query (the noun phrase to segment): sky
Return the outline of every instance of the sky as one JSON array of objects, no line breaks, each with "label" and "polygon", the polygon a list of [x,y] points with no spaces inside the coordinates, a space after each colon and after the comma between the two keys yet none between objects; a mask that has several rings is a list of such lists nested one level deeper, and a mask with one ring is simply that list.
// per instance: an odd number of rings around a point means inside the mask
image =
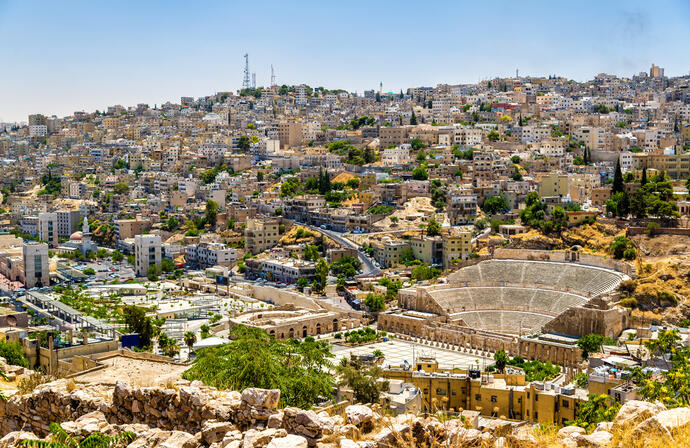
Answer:
[{"label": "sky", "polygon": [[625,76],[648,70],[652,62],[664,68],[668,77],[690,73],[690,0],[672,1],[562,0],[424,1],[400,0],[238,1],[76,0],[0,0],[0,122],[26,121],[30,113],[64,116],[79,110],[104,110],[109,105],[159,104],[186,96],[197,97],[241,88],[245,53],[249,54],[250,72],[255,72],[258,86],[270,84],[270,67],[273,63],[278,84],[305,84],[362,92],[383,83],[384,91],[399,91],[408,87],[477,82],[483,79],[516,74],[538,76],[556,74],[583,82],[602,72]]}]

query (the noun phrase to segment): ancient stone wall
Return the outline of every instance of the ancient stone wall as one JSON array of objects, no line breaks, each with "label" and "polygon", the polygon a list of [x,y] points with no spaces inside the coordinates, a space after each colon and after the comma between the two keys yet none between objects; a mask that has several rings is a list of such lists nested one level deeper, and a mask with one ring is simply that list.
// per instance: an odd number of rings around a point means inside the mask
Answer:
[{"label": "ancient stone wall", "polygon": [[623,330],[630,327],[630,316],[628,311],[618,307],[607,309],[600,309],[584,307],[574,307],[567,310],[559,316],[545,325],[543,329],[546,332],[550,332],[580,337],[593,333],[601,334],[611,338],[617,338]]}]

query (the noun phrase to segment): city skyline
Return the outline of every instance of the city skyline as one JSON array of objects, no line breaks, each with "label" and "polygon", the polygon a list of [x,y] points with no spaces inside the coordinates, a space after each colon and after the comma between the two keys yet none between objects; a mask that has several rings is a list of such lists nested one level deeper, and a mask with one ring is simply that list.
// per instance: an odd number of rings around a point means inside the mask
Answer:
[{"label": "city skyline", "polygon": [[249,53],[251,72],[256,73],[258,86],[270,84],[270,65],[275,67],[278,84],[307,84],[360,92],[383,85],[385,92],[416,86],[434,86],[439,83],[474,83],[482,79],[514,75],[516,69],[526,76],[561,75],[581,82],[603,72],[627,77],[648,69],[652,63],[665,67],[667,76],[682,76],[690,70],[690,58],[683,50],[683,43],[690,39],[690,8],[686,3],[669,1],[651,5],[642,2],[578,3],[578,7],[535,1],[489,9],[473,3],[436,2],[423,20],[411,11],[411,2],[355,3],[343,12],[333,6],[307,2],[297,8],[275,2],[263,3],[261,10],[250,5],[213,2],[193,6],[177,2],[149,2],[142,6],[130,1],[109,5],[74,2],[67,5],[0,0],[0,41],[11,42],[3,57],[10,69],[0,73],[0,122],[25,121],[29,113],[65,116],[77,110],[93,111],[114,104],[159,104],[186,96],[196,97],[222,91],[234,91],[241,87],[245,52]]}]

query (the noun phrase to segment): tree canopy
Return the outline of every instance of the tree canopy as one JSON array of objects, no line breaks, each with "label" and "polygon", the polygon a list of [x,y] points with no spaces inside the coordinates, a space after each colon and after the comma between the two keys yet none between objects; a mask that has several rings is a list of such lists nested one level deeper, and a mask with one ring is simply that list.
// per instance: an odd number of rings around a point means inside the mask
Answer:
[{"label": "tree canopy", "polygon": [[238,326],[231,331],[232,342],[221,346],[202,349],[191,368],[184,372],[183,377],[189,380],[199,380],[208,385],[221,389],[242,390],[248,387],[254,387],[281,390],[281,403],[286,406],[309,408],[321,399],[331,399],[334,379],[327,369],[332,367],[330,347],[326,341],[317,341],[312,338],[307,338],[302,342],[296,339],[276,340],[260,329]]}]

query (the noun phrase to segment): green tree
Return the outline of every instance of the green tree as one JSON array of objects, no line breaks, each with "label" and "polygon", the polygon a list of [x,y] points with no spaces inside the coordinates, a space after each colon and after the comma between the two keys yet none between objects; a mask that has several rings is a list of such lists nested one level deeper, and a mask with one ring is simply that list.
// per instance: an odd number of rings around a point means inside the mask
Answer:
[{"label": "green tree", "polygon": [[435,236],[440,234],[441,226],[434,218],[431,218],[428,223],[426,228],[428,237],[429,236]]},{"label": "green tree", "polygon": [[340,379],[339,386],[346,386],[351,389],[354,393],[355,400],[360,403],[378,403],[382,392],[388,390],[388,381],[380,381],[383,375],[382,369],[374,365],[365,366],[356,356],[349,359],[343,358],[335,369]]},{"label": "green tree", "polygon": [[488,214],[491,215],[502,213],[509,209],[508,208],[507,200],[502,196],[490,196],[485,199],[482,209]]},{"label": "green tree", "polygon": [[207,224],[212,228],[214,228],[216,224],[217,220],[218,207],[219,207],[218,203],[212,200],[208,200],[206,203],[204,221]]},{"label": "green tree", "polygon": [[326,286],[328,271],[329,273],[329,268],[328,264],[325,259],[319,258],[316,265],[315,270],[315,279],[313,283],[314,291],[320,293],[324,291]]},{"label": "green tree", "polygon": [[123,253],[117,250],[115,250],[112,252],[111,259],[115,263],[123,261],[124,257]]},{"label": "green tree", "polygon": [[428,178],[428,174],[426,170],[422,167],[416,167],[412,172],[412,178],[416,180],[427,180]]},{"label": "green tree", "polygon": [[417,138],[413,138],[410,143],[411,145],[412,150],[419,150],[425,148],[426,146],[421,139]]},{"label": "green tree", "polygon": [[139,348],[147,348],[151,346],[152,339],[157,335],[157,329],[153,322],[152,318],[146,315],[146,309],[132,305],[125,307],[123,312],[124,320],[129,332],[139,334]]},{"label": "green tree", "polygon": [[206,339],[206,338],[210,337],[210,329],[209,325],[205,324],[200,327],[200,335],[202,339]]},{"label": "green tree", "polygon": [[494,359],[496,367],[497,370],[502,373],[505,369],[506,365],[508,361],[508,357],[505,351],[501,349],[497,351],[494,355]]},{"label": "green tree", "polygon": [[129,191],[129,186],[125,183],[119,182],[121,183],[116,183],[113,187],[113,189],[114,193],[119,194],[127,194]]},{"label": "green tree", "polygon": [[165,257],[161,259],[161,268],[162,272],[169,273],[173,272],[175,269],[175,265],[172,259]]},{"label": "green tree", "polygon": [[365,298],[364,303],[371,312],[379,312],[384,310],[386,306],[385,304],[385,300],[383,296],[377,294],[369,293]]},{"label": "green tree", "polygon": [[184,334],[184,342],[186,346],[187,346],[190,353],[191,353],[193,346],[196,341],[197,340],[196,335],[193,331],[186,331]]},{"label": "green tree", "polygon": [[584,336],[580,338],[577,342],[578,347],[582,350],[582,355],[583,359],[587,359],[591,353],[600,352],[604,341],[604,336],[600,334],[591,333]]},{"label": "green tree", "polygon": [[260,329],[239,326],[232,329],[230,334],[231,342],[220,346],[200,350],[192,367],[183,373],[183,378],[190,380],[199,380],[207,385],[222,389],[241,390],[250,387],[269,389],[281,389],[281,403],[285,406],[308,408],[315,404],[319,399],[331,399],[334,385],[334,380],[328,369],[332,368],[330,346],[326,341],[317,341],[310,337],[301,342],[295,339],[277,340]]},{"label": "green tree", "polygon": [[410,121],[410,124],[413,125],[417,125],[417,118],[413,110],[412,113]]},{"label": "green tree", "polygon": [[576,418],[574,422],[569,422],[569,424],[584,428],[589,432],[593,431],[599,423],[607,421],[612,421],[619,411],[621,404],[615,401],[609,396],[604,393],[599,395],[589,395],[588,400],[580,403],[576,410]]},{"label": "green tree", "polygon": [[618,193],[624,191],[624,182],[620,164],[620,159],[617,159],[615,169],[612,187],[612,194]]}]

